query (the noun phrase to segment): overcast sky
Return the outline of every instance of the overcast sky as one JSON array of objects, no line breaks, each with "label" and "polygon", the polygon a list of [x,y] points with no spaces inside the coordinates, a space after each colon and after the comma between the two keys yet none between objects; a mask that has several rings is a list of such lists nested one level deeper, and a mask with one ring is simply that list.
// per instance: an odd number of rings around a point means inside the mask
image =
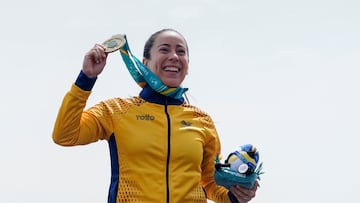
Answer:
[{"label": "overcast sky", "polygon": [[[360,56],[360,0],[303,0],[299,1],[277,0],[131,0],[127,1],[113,0],[68,0],[56,1],[34,0],[30,1],[2,0],[0,4],[1,87],[0,201],[4,203],[22,203],[26,202],[55,203],[106,202],[110,178],[110,162],[107,142],[101,141],[90,145],[77,147],[59,147],[52,142],[51,135],[55,118],[63,97],[75,80],[81,68],[84,54],[96,43],[100,43],[115,34],[126,34],[133,53],[140,59],[145,40],[154,32],[163,28],[175,28],[186,37],[190,51],[190,72],[183,86],[189,87],[190,102],[213,116],[222,144],[222,152],[224,156],[233,151],[241,144],[252,143],[259,149],[265,172],[260,182],[261,186],[253,203],[360,202],[358,194],[360,190],[360,165],[357,159],[360,130]],[[95,85],[88,106],[110,97],[125,97],[137,95],[140,90],[127,71],[119,53],[109,55],[107,66]]]}]

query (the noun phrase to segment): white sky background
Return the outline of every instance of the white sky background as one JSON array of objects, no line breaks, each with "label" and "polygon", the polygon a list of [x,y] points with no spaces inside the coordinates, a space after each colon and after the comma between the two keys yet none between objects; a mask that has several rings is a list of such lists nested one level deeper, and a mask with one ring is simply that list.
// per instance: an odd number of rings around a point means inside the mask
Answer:
[{"label": "white sky background", "polygon": [[[360,79],[360,0],[307,0],[297,1],[275,0],[185,0],[180,1],[140,0],[122,1],[109,0],[15,1],[2,0],[0,4],[0,26],[1,87],[0,202],[9,203],[37,202],[54,203],[106,202],[110,178],[110,163],[107,142],[102,141],[86,146],[65,148],[55,145],[51,138],[52,128],[61,101],[80,71],[84,54],[96,43],[100,43],[114,34],[123,33],[127,35],[133,53],[141,59],[143,45],[150,34],[162,28],[176,28],[187,38],[190,50],[190,74],[183,85],[190,88],[190,101],[212,115],[222,141],[222,151],[225,156],[242,144],[252,143],[259,149],[265,172],[254,203],[359,202],[360,181],[360,165],[357,159],[360,130]],[[109,97],[125,97],[138,94],[139,89],[128,73],[119,54],[115,53],[109,56],[107,67],[99,78],[89,101],[89,106]]]}]

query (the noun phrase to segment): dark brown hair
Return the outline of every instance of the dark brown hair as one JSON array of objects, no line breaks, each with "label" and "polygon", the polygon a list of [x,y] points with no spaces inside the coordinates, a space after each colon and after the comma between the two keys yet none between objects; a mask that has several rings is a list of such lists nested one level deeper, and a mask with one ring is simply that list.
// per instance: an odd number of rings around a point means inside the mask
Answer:
[{"label": "dark brown hair", "polygon": [[185,40],[187,53],[188,53],[188,47],[187,43],[185,39],[181,33],[174,29],[168,28],[166,28],[158,31],[152,34],[146,42],[144,48],[143,53],[143,57],[146,59],[150,59],[151,55],[150,56],[150,51],[152,47],[154,42],[158,35],[164,32],[169,31],[176,32],[178,34]]}]

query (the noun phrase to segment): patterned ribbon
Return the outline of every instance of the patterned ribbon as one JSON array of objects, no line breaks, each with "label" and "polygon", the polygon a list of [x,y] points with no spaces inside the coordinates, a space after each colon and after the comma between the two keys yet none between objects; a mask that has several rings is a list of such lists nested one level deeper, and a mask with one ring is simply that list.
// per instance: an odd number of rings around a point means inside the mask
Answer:
[{"label": "patterned ribbon", "polygon": [[187,88],[177,87],[175,88],[166,86],[155,74],[138,59],[131,53],[126,36],[127,35],[124,35],[125,41],[125,45],[121,48],[120,49],[120,53],[125,64],[129,72],[135,81],[140,87],[144,87],[147,84],[154,90],[159,93],[163,95],[171,97],[177,99],[181,98],[183,94],[184,93],[189,89]]}]

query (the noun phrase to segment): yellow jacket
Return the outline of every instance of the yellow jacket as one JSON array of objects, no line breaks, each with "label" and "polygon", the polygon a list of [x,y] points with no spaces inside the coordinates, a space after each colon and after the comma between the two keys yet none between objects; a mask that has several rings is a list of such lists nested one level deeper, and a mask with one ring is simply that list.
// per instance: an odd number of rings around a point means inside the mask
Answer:
[{"label": "yellow jacket", "polygon": [[184,103],[183,99],[177,100],[161,95],[146,86],[138,96],[125,99],[115,98],[104,101],[84,111],[85,106],[90,93],[74,84],[64,98],[57,117],[53,132],[53,139],[55,143],[65,146],[83,145],[101,140],[107,140],[110,148],[112,174],[108,198],[108,203],[132,202],[167,203],[195,203],[206,202],[206,197],[216,202],[230,202],[227,189],[216,185],[213,178],[214,170],[214,161],[216,154],[220,152],[220,145],[217,133],[211,118],[205,113],[193,106]]}]

